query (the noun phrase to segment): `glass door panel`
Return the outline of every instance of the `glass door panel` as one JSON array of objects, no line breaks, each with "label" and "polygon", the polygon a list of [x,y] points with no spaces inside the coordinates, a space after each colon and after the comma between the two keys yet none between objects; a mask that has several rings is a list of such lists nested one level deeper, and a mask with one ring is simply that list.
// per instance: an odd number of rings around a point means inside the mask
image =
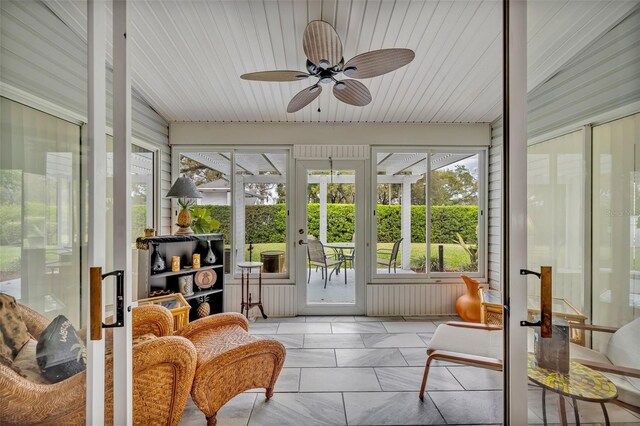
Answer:
[{"label": "glass door panel", "polygon": [[304,312],[321,314],[358,313],[363,311],[364,256],[363,255],[364,225],[362,203],[364,193],[361,162],[320,161],[298,163],[297,181],[304,184],[299,190],[298,233],[298,276],[297,282],[299,293],[300,309]]}]

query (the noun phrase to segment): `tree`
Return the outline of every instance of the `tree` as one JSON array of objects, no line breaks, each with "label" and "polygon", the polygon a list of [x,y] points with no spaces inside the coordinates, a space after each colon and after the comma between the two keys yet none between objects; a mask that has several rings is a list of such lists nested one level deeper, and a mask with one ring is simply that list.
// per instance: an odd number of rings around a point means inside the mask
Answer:
[{"label": "tree", "polygon": [[184,156],[181,156],[180,163],[180,174],[191,179],[196,186],[224,178],[224,174],[216,170],[214,170],[196,161]]},{"label": "tree", "polygon": [[457,165],[454,169],[444,170],[436,170],[431,173],[431,205],[440,205],[444,206],[451,205],[477,205],[478,201],[478,181],[464,165]]}]

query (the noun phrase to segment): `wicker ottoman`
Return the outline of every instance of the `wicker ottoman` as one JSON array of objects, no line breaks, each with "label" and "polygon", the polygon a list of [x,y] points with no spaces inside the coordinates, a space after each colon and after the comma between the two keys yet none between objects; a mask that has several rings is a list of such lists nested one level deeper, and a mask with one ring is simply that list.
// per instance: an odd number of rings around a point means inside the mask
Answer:
[{"label": "wicker ottoman", "polygon": [[191,395],[194,402],[207,418],[209,425],[215,425],[218,410],[233,397],[247,390],[255,388],[266,388],[266,398],[272,397],[275,383],[283,366],[285,355],[285,348],[280,342],[270,339],[258,339],[248,333],[248,321],[239,313],[224,313],[196,320],[175,333],[188,339],[196,346],[197,356],[197,365]]}]

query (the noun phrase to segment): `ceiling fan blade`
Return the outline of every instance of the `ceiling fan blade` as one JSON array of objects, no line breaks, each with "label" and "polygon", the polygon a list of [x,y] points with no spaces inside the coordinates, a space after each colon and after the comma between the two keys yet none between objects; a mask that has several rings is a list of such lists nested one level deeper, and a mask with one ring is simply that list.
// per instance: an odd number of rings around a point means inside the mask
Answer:
[{"label": "ceiling fan blade", "polygon": [[342,44],[338,34],[330,24],[323,21],[317,20],[309,23],[306,28],[303,37],[303,48],[306,55],[309,60],[318,67],[330,68],[341,62],[342,56]]},{"label": "ceiling fan blade", "polygon": [[287,110],[288,113],[293,113],[298,111],[309,104],[319,96],[322,91],[322,87],[317,84],[304,89],[295,95],[291,100],[288,105]]},{"label": "ceiling fan blade", "polygon": [[342,80],[335,84],[333,88],[333,93],[337,99],[345,103],[356,106],[364,106],[370,103],[372,99],[371,94],[367,87],[359,81],[346,79],[348,80]]},{"label": "ceiling fan blade", "polygon": [[309,77],[309,74],[300,71],[280,70],[276,70],[272,71],[265,71],[249,73],[241,75],[240,77],[245,80],[259,81],[272,82],[283,82],[303,80]]},{"label": "ceiling fan blade", "polygon": [[367,52],[356,56],[347,62],[342,70],[348,77],[361,79],[375,77],[395,70],[410,63],[414,59],[415,54],[411,49],[399,48],[392,48],[388,49],[384,49]]}]

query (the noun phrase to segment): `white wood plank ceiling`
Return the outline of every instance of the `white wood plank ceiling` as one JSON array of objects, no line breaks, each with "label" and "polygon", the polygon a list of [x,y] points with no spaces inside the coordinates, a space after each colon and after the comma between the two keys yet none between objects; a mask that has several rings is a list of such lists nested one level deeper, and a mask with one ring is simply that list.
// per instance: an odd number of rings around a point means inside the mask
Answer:
[{"label": "white wood plank ceiling", "polygon": [[[135,89],[168,121],[273,122],[490,122],[499,117],[501,105],[501,0],[457,0],[280,0],[134,1],[132,9],[132,80]],[[393,47],[407,47],[416,51],[416,58],[410,65],[387,75],[363,81],[372,93],[373,101],[363,108],[342,104],[327,90],[310,106],[294,114],[285,112],[289,99],[312,82],[266,83],[240,80],[239,75],[254,71],[278,69],[304,70],[305,58],[302,46],[302,35],[307,22],[320,18],[334,25],[343,42],[345,60],[369,50]],[[566,0],[540,1],[529,2],[528,80],[530,90],[544,82],[587,46],[615,25],[637,5],[637,1],[611,0],[589,1]],[[86,39],[86,3],[66,0],[44,0],[53,12],[76,32]]]}]

